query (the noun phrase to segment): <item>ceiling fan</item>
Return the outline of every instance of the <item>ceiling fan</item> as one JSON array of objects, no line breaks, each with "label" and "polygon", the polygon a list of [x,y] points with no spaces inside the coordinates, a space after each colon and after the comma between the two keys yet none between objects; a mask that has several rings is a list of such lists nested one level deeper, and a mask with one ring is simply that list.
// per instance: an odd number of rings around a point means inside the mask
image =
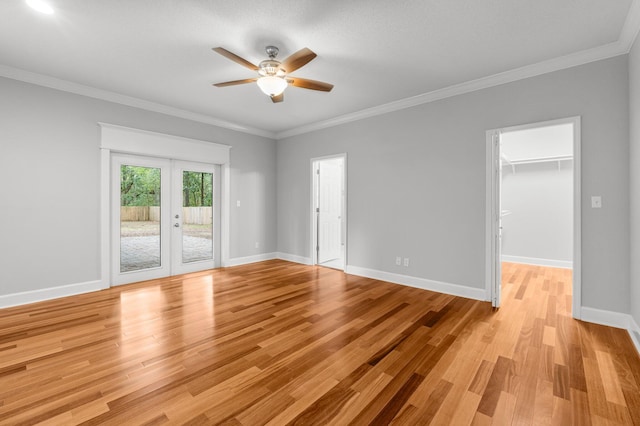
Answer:
[{"label": "ceiling fan", "polygon": [[253,78],[230,81],[213,84],[217,87],[223,87],[256,82],[262,92],[269,96],[274,103],[282,102],[284,98],[284,90],[290,85],[301,88],[327,92],[332,91],[333,85],[323,82],[290,76],[289,73],[293,72],[313,60],[317,55],[308,48],[304,48],[296,52],[281,62],[275,59],[280,49],[274,46],[267,46],[265,49],[269,58],[260,62],[258,66],[221,47],[212,48],[214,51],[227,58],[253,71],[257,71],[260,76]]}]

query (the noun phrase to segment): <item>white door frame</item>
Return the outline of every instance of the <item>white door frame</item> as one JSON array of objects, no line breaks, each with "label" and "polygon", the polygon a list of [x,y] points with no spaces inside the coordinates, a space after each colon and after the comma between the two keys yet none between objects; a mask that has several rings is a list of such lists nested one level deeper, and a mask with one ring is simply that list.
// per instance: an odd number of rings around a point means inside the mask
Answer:
[{"label": "white door frame", "polygon": [[498,293],[496,289],[500,284],[499,279],[498,263],[496,246],[499,230],[497,225],[500,213],[497,200],[497,168],[500,164],[498,156],[500,151],[494,148],[494,135],[505,132],[516,131],[565,124],[573,125],[573,215],[573,261],[572,284],[572,316],[577,319],[581,319],[581,148],[581,118],[579,116],[490,130],[486,131],[486,207],[485,272],[485,289],[488,299],[495,306],[499,306]]},{"label": "white door frame", "polygon": [[342,153],[333,155],[311,158],[310,163],[310,192],[311,196],[310,203],[310,229],[311,235],[310,239],[311,265],[318,265],[317,251],[316,248],[318,244],[317,237],[317,218],[315,204],[315,200],[317,196],[317,177],[315,163],[319,161],[339,158],[343,158],[343,183],[344,193],[342,209],[342,239],[344,248],[343,263],[342,271],[347,268],[347,228],[348,224],[347,215],[347,197],[348,193],[347,184],[347,153]]},{"label": "white door frame", "polygon": [[502,280],[501,257],[502,243],[501,222],[502,218],[501,211],[501,186],[502,184],[500,138],[501,130],[493,130],[487,132],[488,153],[491,163],[490,192],[488,195],[489,204],[491,205],[490,217],[490,227],[489,231],[491,236],[490,244],[490,260],[491,264],[490,268],[490,299],[493,307],[496,308],[500,307],[501,301],[501,284]]},{"label": "white door frame", "polygon": [[196,162],[203,162],[220,165],[221,185],[221,217],[220,238],[221,242],[220,257],[221,266],[225,266],[229,263],[230,231],[230,150],[231,146],[131,128],[105,123],[98,123],[101,135],[100,148],[100,264],[101,288],[108,288],[112,285],[111,268],[111,228],[110,224],[111,212],[111,153],[113,152]]}]

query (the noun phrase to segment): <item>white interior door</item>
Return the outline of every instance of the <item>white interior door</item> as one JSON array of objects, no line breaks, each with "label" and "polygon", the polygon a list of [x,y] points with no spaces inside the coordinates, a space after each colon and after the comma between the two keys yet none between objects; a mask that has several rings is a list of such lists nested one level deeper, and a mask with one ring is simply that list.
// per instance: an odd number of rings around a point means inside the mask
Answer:
[{"label": "white interior door", "polygon": [[319,162],[319,169],[318,180],[319,184],[318,199],[318,248],[318,263],[324,263],[332,260],[341,258],[342,254],[342,173],[342,159],[333,159]]},{"label": "white interior door", "polygon": [[494,249],[494,263],[493,267],[494,271],[493,284],[494,287],[493,292],[494,296],[492,302],[492,306],[496,308],[500,306],[501,302],[502,276],[501,278],[502,264],[502,208],[501,204],[502,170],[502,159],[500,145],[500,132],[495,132],[492,143],[493,149],[494,166],[495,170],[493,174],[494,178],[493,187],[494,196],[493,197],[494,211],[493,216],[494,235],[495,237],[493,251]]},{"label": "white interior door", "polygon": [[338,269],[344,270],[346,265],[346,154],[335,157],[312,159],[312,238],[313,263]]},{"label": "white interior door", "polygon": [[220,265],[220,189],[219,166],[197,163],[121,154],[112,154],[111,210],[112,232],[111,242],[112,284],[118,285],[195,271],[213,268]]}]

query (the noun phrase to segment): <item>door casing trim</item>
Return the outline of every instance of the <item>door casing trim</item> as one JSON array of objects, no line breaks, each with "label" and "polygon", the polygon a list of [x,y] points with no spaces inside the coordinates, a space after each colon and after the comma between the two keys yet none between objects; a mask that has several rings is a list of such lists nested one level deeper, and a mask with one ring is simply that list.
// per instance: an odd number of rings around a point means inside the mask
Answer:
[{"label": "door casing trim", "polygon": [[192,139],[105,123],[98,123],[101,137],[100,142],[100,286],[102,290],[111,287],[111,226],[110,222],[111,208],[111,153],[113,152],[188,161],[201,162],[206,158],[206,163],[219,165],[221,180],[221,224],[220,237],[221,245],[220,262],[222,267],[226,266],[229,261],[230,245],[230,222],[229,218],[230,184],[230,152],[231,146],[217,143]]},{"label": "door casing trim", "polygon": [[497,132],[509,132],[563,124],[573,124],[573,254],[572,292],[572,316],[577,319],[581,319],[581,257],[581,142],[581,116],[564,118],[488,130],[486,134],[486,206],[485,223],[486,227],[485,250],[485,291],[489,301],[493,300],[493,283],[495,259],[492,243],[497,231],[493,225],[494,215],[498,213],[492,196],[494,185],[493,177],[496,171],[496,163],[493,151],[492,136]]},{"label": "door casing trim", "polygon": [[316,186],[316,180],[314,164],[319,161],[339,158],[343,158],[343,177],[344,199],[343,211],[342,230],[344,241],[344,263],[343,270],[347,270],[348,260],[348,192],[347,178],[348,174],[347,157],[346,153],[310,158],[310,223],[310,257],[312,266],[318,264],[316,248],[317,244],[315,204]]}]

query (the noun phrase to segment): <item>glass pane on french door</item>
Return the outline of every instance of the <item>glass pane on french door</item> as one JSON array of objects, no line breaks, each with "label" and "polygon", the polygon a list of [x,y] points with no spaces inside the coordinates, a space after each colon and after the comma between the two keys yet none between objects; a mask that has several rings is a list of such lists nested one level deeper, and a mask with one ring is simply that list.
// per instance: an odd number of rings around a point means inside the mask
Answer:
[{"label": "glass pane on french door", "polygon": [[170,209],[171,161],[165,159],[119,154],[111,154],[111,264],[112,284],[122,284],[169,276],[171,271],[170,246],[171,233],[169,217]]},{"label": "glass pane on french door", "polygon": [[160,223],[161,213],[160,209],[161,193],[161,169],[157,167],[147,167],[123,164],[120,167],[120,272],[128,272],[161,267],[161,232]]},{"label": "glass pane on french door", "polygon": [[188,263],[214,259],[213,248],[213,184],[214,174],[209,172],[182,170],[182,263]]},{"label": "glass pane on french door", "polygon": [[171,215],[172,243],[171,265],[172,275],[214,268],[219,264],[218,256],[220,235],[219,228],[220,224],[219,167],[214,165],[176,160],[172,162],[172,211]]}]

